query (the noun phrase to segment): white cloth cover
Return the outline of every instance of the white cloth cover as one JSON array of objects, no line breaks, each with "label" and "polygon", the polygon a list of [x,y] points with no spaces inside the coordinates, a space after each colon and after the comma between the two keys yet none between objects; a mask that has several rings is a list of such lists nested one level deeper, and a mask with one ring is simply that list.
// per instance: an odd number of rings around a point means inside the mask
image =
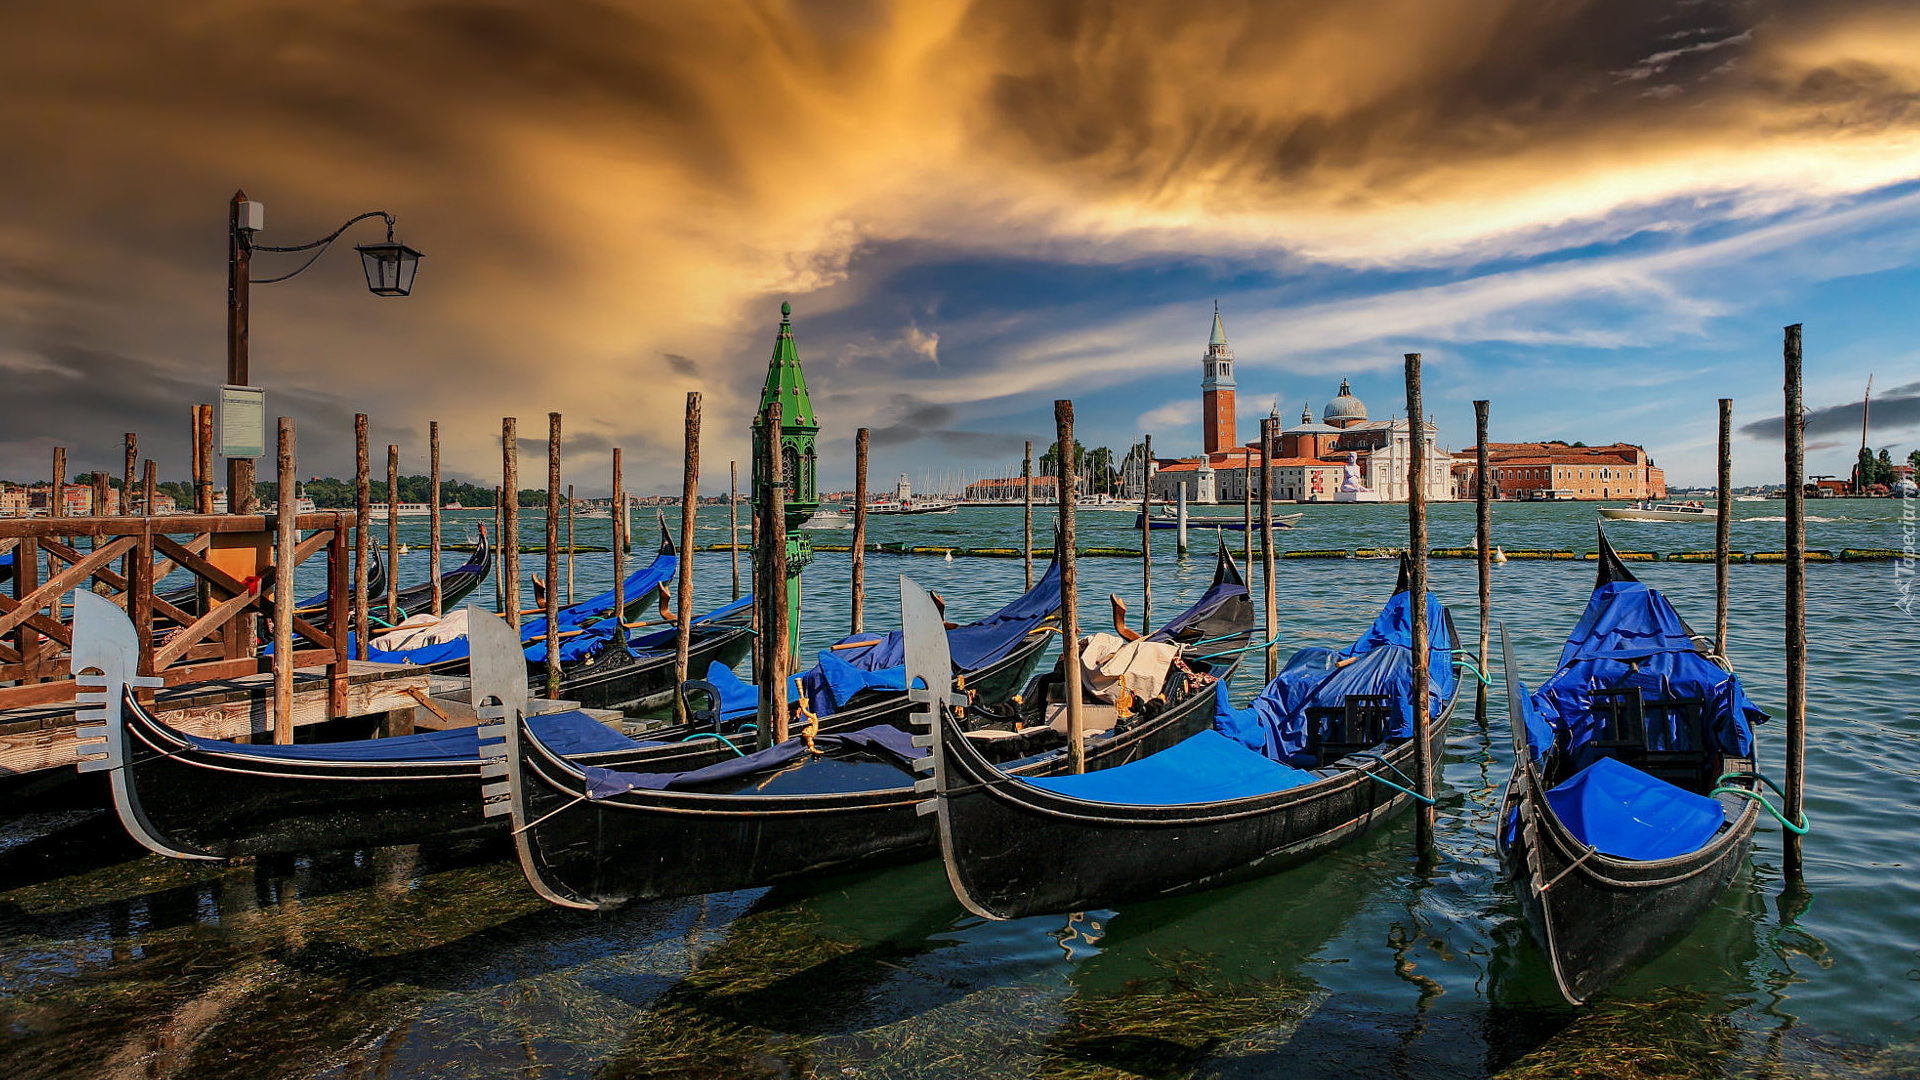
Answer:
[{"label": "white cloth cover", "polygon": [[468,633],[467,608],[462,607],[439,618],[429,614],[413,615],[387,633],[370,641],[372,649],[388,652],[403,651],[465,638]]},{"label": "white cloth cover", "polygon": [[1176,646],[1168,643],[1139,640],[1128,642],[1114,634],[1097,633],[1082,639],[1080,646],[1081,678],[1086,691],[1096,700],[1119,705],[1129,697],[1147,700],[1160,696],[1167,681],[1178,651]]}]

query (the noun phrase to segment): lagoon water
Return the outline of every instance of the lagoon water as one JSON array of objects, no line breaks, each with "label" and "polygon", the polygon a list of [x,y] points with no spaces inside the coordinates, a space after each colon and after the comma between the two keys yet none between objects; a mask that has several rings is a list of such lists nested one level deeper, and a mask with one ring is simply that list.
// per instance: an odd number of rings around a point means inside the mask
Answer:
[{"label": "lagoon water", "polygon": [[[1237,887],[1115,910],[993,924],[963,912],[932,861],[800,885],[643,905],[601,916],[550,908],[530,893],[502,845],[404,848],[207,867],[141,854],[85,785],[0,811],[0,1077],[947,1077],[1335,1077],[1920,1075],[1920,616],[1896,606],[1911,578],[1893,561],[1809,566],[1809,813],[1805,896],[1783,894],[1777,828],[1763,826],[1749,868],[1687,940],[1584,1011],[1562,1007],[1494,860],[1493,818],[1512,755],[1498,670],[1481,719],[1469,694],[1455,713],[1443,777],[1437,863],[1419,868],[1407,819],[1309,865]],[[1395,581],[1392,560],[1282,560],[1280,650],[1348,641],[1370,621]],[[1514,562],[1495,568],[1493,605],[1529,683],[1547,674],[1592,585],[1591,562]],[[1777,718],[1759,732],[1764,771],[1780,775],[1783,569],[1761,564],[1733,567],[1730,656],[1754,700]],[[877,554],[868,556],[869,627],[894,626],[900,573],[943,592],[960,620],[988,613],[1021,588],[1020,560]],[[871,539],[937,547],[1018,546],[1019,508],[968,508],[951,515],[872,520]],[[1402,545],[1404,506],[1308,506],[1285,550]],[[1508,549],[1594,547],[1592,504],[1498,505],[1494,540]],[[1899,501],[1811,502],[1810,548],[1901,547]],[[1214,535],[1196,530],[1193,556],[1175,559],[1170,533],[1155,533],[1154,623],[1172,615],[1206,587]],[[845,632],[848,555],[823,552],[807,573],[804,617],[809,651]],[[1109,591],[1139,610],[1139,560],[1092,557],[1081,562],[1082,625],[1104,626]],[[1698,628],[1712,624],[1712,567],[1661,562],[1633,566]],[[1663,552],[1711,548],[1710,525],[1617,522],[1608,527],[1617,548]],[[1432,582],[1470,643],[1479,624],[1472,562],[1434,561]],[[1784,547],[1780,502],[1733,504],[1735,550],[1776,551]],[[1089,511],[1080,518],[1081,544],[1138,547],[1131,514]],[[730,556],[706,551],[695,559],[702,608],[731,597]],[[1471,544],[1472,505],[1433,507],[1432,546]],[[403,520],[402,582],[425,578],[425,520]],[[610,581],[610,554],[577,555],[574,588],[583,597]],[[704,510],[698,542],[725,542],[725,510]],[[578,543],[606,545],[611,523],[581,520]],[[1237,701],[1258,690],[1258,657],[1235,679]],[[817,543],[846,543],[849,532],[817,532]]]}]

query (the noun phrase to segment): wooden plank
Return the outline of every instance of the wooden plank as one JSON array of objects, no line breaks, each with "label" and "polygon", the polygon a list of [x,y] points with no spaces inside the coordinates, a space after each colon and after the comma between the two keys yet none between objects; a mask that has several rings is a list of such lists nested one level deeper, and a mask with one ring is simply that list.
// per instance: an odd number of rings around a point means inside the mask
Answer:
[{"label": "wooden plank", "polygon": [[[173,710],[160,705],[161,717],[171,726],[191,734],[226,740],[271,730],[271,686],[265,684],[235,700],[191,705]],[[73,722],[69,721],[0,735],[0,775],[68,766],[77,761]],[[424,670],[415,676],[349,683],[346,690],[347,708],[343,716],[363,716],[416,707],[418,701],[407,692],[411,689],[426,693],[431,678]],[[330,687],[322,669],[301,670],[292,712],[295,727],[324,722],[334,715],[329,706]]]},{"label": "wooden plank", "polygon": [[[0,597],[0,607],[6,611],[0,615],[0,635],[34,617],[34,609],[57,604],[61,595],[86,581],[94,572],[137,545],[134,537],[121,537],[76,562],[18,601]],[[63,625],[54,624],[53,628],[41,630],[65,644],[71,645],[70,631]]]}]

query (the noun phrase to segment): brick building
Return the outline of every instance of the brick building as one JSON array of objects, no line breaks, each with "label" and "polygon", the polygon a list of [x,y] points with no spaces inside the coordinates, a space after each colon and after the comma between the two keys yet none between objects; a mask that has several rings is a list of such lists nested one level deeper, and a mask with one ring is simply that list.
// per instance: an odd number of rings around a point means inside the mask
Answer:
[{"label": "brick building", "polygon": [[[1561,443],[1488,443],[1493,496],[1502,499],[1635,500],[1667,498],[1665,475],[1641,446],[1619,443],[1595,447],[1571,446]],[[1477,450],[1470,448],[1455,455],[1452,471],[1458,498],[1474,498],[1477,490]]]}]

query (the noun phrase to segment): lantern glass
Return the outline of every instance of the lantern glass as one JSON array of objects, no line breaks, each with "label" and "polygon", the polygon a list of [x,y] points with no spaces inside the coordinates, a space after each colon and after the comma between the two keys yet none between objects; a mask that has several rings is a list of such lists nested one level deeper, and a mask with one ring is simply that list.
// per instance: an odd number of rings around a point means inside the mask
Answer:
[{"label": "lantern glass", "polygon": [[360,245],[355,249],[361,254],[369,291],[380,296],[406,296],[410,294],[416,272],[422,253],[403,244],[388,242]]}]

